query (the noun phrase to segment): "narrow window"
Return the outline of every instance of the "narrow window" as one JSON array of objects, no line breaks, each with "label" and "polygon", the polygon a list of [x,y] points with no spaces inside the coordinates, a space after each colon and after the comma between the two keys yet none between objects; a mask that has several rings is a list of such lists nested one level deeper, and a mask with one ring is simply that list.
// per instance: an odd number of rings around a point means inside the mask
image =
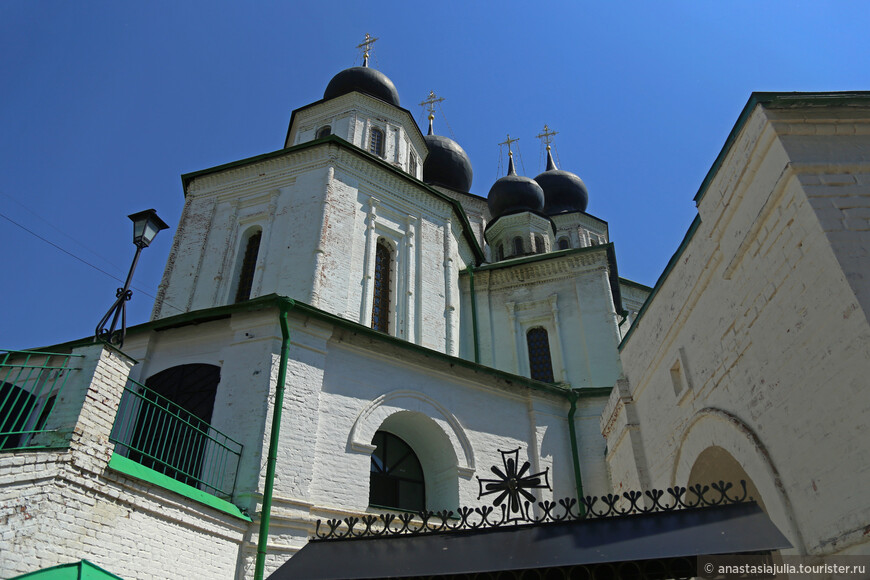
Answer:
[{"label": "narrow window", "polygon": [[415,155],[411,152],[409,159],[409,172],[412,176],[417,177],[417,159]]},{"label": "narrow window", "polygon": [[246,246],[243,261],[239,273],[238,285],[235,300],[236,303],[248,300],[250,298],[261,238],[262,236],[262,230],[258,230],[248,238]]},{"label": "narrow window", "polygon": [[568,239],[565,237],[563,237],[558,240],[558,246],[560,250],[562,250],[569,249],[570,245]]},{"label": "narrow window", "polygon": [[369,151],[374,154],[384,158],[384,132],[377,128],[371,128]]},{"label": "narrow window", "polygon": [[391,296],[391,277],[392,255],[391,249],[384,240],[379,240],[376,247],[375,256],[374,291],[372,310],[372,328],[385,333],[389,332],[389,323]]},{"label": "narrow window", "polygon": [[535,248],[535,252],[539,254],[545,252],[544,240],[542,236],[538,234],[534,234]]},{"label": "narrow window", "polygon": [[523,241],[521,237],[516,237],[513,239],[514,251],[514,255],[519,255],[523,254]]},{"label": "narrow window", "polygon": [[598,237],[593,234],[590,234],[590,246],[595,246],[599,245],[599,242]]},{"label": "narrow window", "polygon": [[410,446],[400,438],[384,431],[377,431],[371,443],[377,447],[371,457],[370,492],[370,504],[375,506],[413,511],[425,511],[425,484],[423,471],[418,458]]},{"label": "narrow window", "polygon": [[504,259],[504,248],[502,243],[499,243],[497,247],[496,260],[500,261]]},{"label": "narrow window", "polygon": [[545,382],[554,382],[554,377],[547,331],[541,327],[536,327],[531,329],[527,333],[527,340],[530,370],[530,378]]},{"label": "narrow window", "polygon": [[315,139],[320,139],[331,135],[331,127],[329,124],[318,129],[316,135]]}]

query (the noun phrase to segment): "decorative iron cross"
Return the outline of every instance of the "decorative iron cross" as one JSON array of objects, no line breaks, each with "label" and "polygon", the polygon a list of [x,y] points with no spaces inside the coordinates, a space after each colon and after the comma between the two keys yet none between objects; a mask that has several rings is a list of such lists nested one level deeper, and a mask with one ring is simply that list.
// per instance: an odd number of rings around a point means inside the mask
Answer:
[{"label": "decorative iron cross", "polygon": [[545,124],[543,132],[537,135],[536,138],[542,139],[549,150],[552,141],[552,137],[559,133],[558,132],[552,131],[549,128],[547,124]]},{"label": "decorative iron cross", "polygon": [[507,136],[506,141],[502,142],[498,144],[499,146],[503,145],[507,145],[509,152],[509,154],[512,154],[511,148],[511,144],[520,140],[521,139],[517,138],[511,139],[509,134],[507,134]]},{"label": "decorative iron cross", "polygon": [[428,97],[418,105],[425,108],[429,112],[430,118],[434,115],[436,102],[437,103],[441,102],[445,100],[443,97],[436,97],[436,94],[430,90]]},{"label": "decorative iron cross", "polygon": [[359,49],[363,49],[364,53],[363,55],[364,61],[363,66],[368,66],[368,60],[370,52],[372,46],[379,38],[371,37],[370,33],[365,33],[365,40],[356,47]]},{"label": "decorative iron cross", "polygon": [[491,467],[491,471],[500,479],[482,479],[478,477],[479,487],[478,499],[487,495],[498,494],[492,504],[497,507],[508,501],[506,508],[505,521],[521,521],[530,520],[529,507],[538,500],[528,489],[551,489],[548,479],[549,468],[542,472],[526,475],[530,467],[528,460],[518,469],[519,448],[512,451],[499,451],[502,456],[504,471],[495,466]]}]

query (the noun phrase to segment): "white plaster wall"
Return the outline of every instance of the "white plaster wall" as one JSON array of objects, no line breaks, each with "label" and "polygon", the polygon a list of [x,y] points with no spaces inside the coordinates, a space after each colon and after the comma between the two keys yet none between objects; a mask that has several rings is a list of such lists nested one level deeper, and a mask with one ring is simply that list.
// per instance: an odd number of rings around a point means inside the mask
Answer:
[{"label": "white plaster wall", "polygon": [[[506,261],[498,267],[475,271],[475,296],[477,301],[478,333],[481,363],[524,376],[529,376],[526,332],[536,326],[543,326],[548,332],[555,380],[576,387],[611,387],[622,373],[616,348],[619,340],[614,303],[608,279],[605,249],[589,253],[575,254],[513,265]],[[464,322],[464,356],[471,358],[473,354],[473,331],[470,313],[470,290],[468,274],[463,275],[463,298],[466,302]]]},{"label": "white plaster wall", "polygon": [[[860,222],[851,230],[846,210],[866,206],[870,140],[865,123],[853,123],[846,143],[836,137],[846,129],[825,129],[821,117],[829,112],[788,114],[788,122],[800,125],[784,129],[779,112],[770,113],[778,122],[772,125],[765,109],[755,109],[700,204],[701,225],[623,347],[622,358],[636,412],[642,443],[635,446],[619,427],[608,432],[608,462],[615,487],[646,465],[653,486],[684,485],[695,458],[709,445],[722,446],[741,463],[758,488],[772,518],[800,552],[868,551],[865,532],[870,506],[860,491],[870,457],[866,419],[870,406],[866,385],[870,364],[870,328],[861,301],[860,278],[849,275],[850,258],[866,254],[870,241]],[[625,406],[611,405],[611,417],[601,421],[626,424]],[[856,198],[856,205],[836,207],[844,197]],[[677,389],[671,370],[679,363],[681,369]],[[833,168],[831,155],[847,164]],[[823,140],[805,133],[828,135]],[[843,124],[841,110],[835,124]]]}]

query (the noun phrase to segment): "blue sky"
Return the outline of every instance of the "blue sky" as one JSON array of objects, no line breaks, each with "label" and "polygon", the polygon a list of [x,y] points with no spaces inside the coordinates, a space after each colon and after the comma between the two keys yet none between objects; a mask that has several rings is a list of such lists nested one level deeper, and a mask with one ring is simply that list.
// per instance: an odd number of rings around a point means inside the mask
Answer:
[{"label": "blue sky", "polygon": [[332,75],[362,60],[355,47],[367,31],[378,37],[371,64],[394,80],[402,102],[424,127],[426,115],[418,105],[432,89],[444,98],[435,131],[455,138],[469,154],[475,171],[472,192],[484,197],[499,174],[499,143],[507,133],[519,138],[520,172],[532,176],[543,170],[542,148],[536,137],[545,123],[558,132],[554,144],[561,168],[580,174],[590,191],[589,212],[609,222],[621,275],[652,286],[696,215],[692,199],[752,91],[834,91],[870,89],[870,2],[707,2],[438,2],[86,2],[5,0],[0,6],[0,209],[0,240],[5,278],[1,286],[0,348],[36,347],[88,336],[111,304],[118,282],[14,225],[9,219],[122,280],[134,253],[127,214],[153,207],[171,226],[143,253],[134,281],[134,296],[128,307],[129,324],[147,321],[184,201],[179,175],[281,148],[291,111],[319,99]]}]

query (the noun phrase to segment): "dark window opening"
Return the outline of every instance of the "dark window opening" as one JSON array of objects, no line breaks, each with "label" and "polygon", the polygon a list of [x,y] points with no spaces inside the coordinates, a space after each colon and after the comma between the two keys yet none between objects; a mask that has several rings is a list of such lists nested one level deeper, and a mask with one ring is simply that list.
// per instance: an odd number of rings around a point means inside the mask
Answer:
[{"label": "dark window opening", "polygon": [[235,298],[236,303],[250,299],[256,266],[262,234],[262,230],[259,230],[248,238],[244,256],[239,276],[238,286]]},{"label": "dark window opening", "polygon": [[536,327],[528,331],[527,336],[527,341],[529,360],[531,378],[545,382],[554,382],[554,375],[552,365],[550,349],[547,331],[541,327]]},{"label": "dark window opening", "polygon": [[564,237],[563,237],[559,239],[558,244],[559,249],[562,250],[569,249],[570,245],[568,239]]},{"label": "dark window opening", "polygon": [[380,129],[372,128],[371,131],[369,149],[370,152],[381,157],[384,157],[384,133]]},{"label": "dark window opening", "polygon": [[407,443],[395,435],[382,431],[377,431],[371,443],[377,447],[371,457],[370,482],[370,505],[412,511],[425,511],[425,485],[422,467],[415,453]]},{"label": "dark window opening", "polygon": [[500,242],[497,247],[496,260],[500,261],[504,259],[504,250],[503,246]]},{"label": "dark window opening", "polygon": [[514,255],[520,255],[524,253],[523,241],[521,237],[516,237],[513,239],[514,251]]},{"label": "dark window opening", "polygon": [[[148,378],[144,384],[154,392],[143,391],[144,401],[136,419],[136,424],[127,458],[191,486],[197,486],[204,459],[217,388],[220,378],[220,367],[207,364],[187,364],[169,368]],[[177,406],[167,405],[167,400]]]},{"label": "dark window opening", "polygon": [[535,252],[539,254],[545,252],[545,246],[543,237],[538,234],[534,234],[535,248]]},{"label": "dark window opening", "polygon": [[387,333],[389,329],[389,324],[391,297],[391,277],[392,255],[391,249],[383,240],[379,240],[376,247],[375,257],[374,290],[371,325],[373,329]]},{"label": "dark window opening", "polygon": [[331,126],[327,125],[322,127],[317,130],[315,138],[320,139],[331,135]]},{"label": "dark window opening", "polygon": [[0,449],[12,449],[20,447],[26,435],[20,432],[25,430],[27,422],[31,415],[36,404],[36,397],[32,394],[9,382],[1,382],[0,387],[0,435]]}]

